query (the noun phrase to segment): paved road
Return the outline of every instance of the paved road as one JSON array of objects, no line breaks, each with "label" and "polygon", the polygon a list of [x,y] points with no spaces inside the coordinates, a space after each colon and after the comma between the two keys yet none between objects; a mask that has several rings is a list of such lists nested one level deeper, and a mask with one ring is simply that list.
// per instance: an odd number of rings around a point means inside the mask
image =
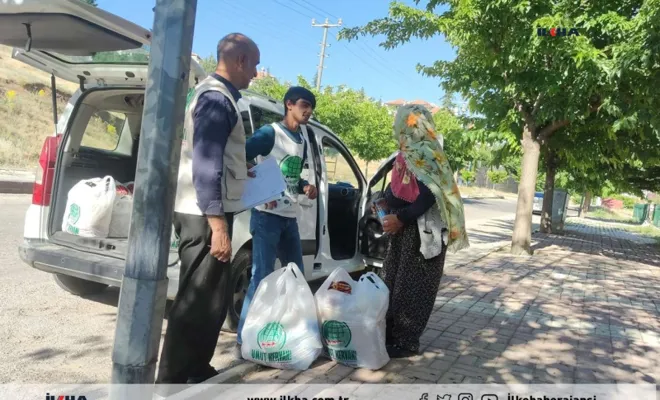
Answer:
[{"label": "paved road", "polygon": [[[58,287],[50,275],[27,267],[18,257],[17,248],[22,239],[24,214],[30,201],[30,195],[0,195],[0,209],[3,213],[0,228],[0,355],[0,383],[44,383],[49,382],[74,383],[101,383],[109,381],[111,369],[111,352],[114,334],[118,290],[109,290],[105,293],[85,299],[69,295]],[[467,223],[473,245],[477,247],[489,242],[505,239],[510,235],[511,223],[515,209],[515,200],[465,200]],[[214,359],[214,366],[226,365],[228,359],[222,352],[233,344],[233,335],[223,334]]]}]

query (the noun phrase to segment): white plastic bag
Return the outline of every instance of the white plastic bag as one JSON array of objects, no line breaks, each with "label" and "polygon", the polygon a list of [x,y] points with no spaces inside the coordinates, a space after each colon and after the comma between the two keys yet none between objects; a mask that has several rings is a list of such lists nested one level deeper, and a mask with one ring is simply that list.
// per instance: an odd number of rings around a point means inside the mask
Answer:
[{"label": "white plastic bag", "polygon": [[103,178],[95,178],[78,182],[68,193],[67,203],[62,226],[63,231],[72,234],[87,237],[94,237],[103,238],[108,237],[109,229],[116,192],[115,180],[111,176],[107,176]]},{"label": "white plastic bag", "polygon": [[109,232],[108,236],[114,238],[128,238],[130,226],[133,204],[133,198],[131,190],[128,188],[127,184],[116,183],[116,196],[113,205],[111,221],[109,227]]},{"label": "white plastic bag", "polygon": [[330,275],[315,294],[319,318],[322,324],[321,332],[324,344],[331,359],[347,366],[378,370],[388,363],[390,359],[385,346],[385,319],[389,304],[389,290],[383,281],[375,274],[371,272],[362,275],[357,282],[353,280],[346,270],[337,267]]},{"label": "white plastic bag", "polygon": [[251,302],[242,333],[242,355],[244,359],[273,368],[286,369],[307,370],[323,351],[313,294],[302,273],[293,262],[279,269],[270,274],[261,281]]}]

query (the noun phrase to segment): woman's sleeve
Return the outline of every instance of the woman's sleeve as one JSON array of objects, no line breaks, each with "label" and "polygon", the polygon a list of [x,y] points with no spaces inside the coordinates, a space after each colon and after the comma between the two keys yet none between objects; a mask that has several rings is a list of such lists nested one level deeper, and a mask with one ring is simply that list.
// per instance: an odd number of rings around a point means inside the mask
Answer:
[{"label": "woman's sleeve", "polygon": [[407,225],[414,222],[434,205],[436,201],[435,197],[429,188],[420,181],[418,179],[418,185],[420,193],[416,200],[414,202],[398,211],[397,215],[400,221]]}]

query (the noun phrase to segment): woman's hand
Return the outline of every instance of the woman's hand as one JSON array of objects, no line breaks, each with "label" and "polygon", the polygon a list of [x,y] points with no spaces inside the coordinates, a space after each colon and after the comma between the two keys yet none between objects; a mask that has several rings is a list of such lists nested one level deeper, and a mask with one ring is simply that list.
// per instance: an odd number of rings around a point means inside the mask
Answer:
[{"label": "woman's hand", "polygon": [[396,215],[391,214],[384,217],[383,222],[383,228],[384,232],[390,234],[394,234],[403,228],[403,224]]}]

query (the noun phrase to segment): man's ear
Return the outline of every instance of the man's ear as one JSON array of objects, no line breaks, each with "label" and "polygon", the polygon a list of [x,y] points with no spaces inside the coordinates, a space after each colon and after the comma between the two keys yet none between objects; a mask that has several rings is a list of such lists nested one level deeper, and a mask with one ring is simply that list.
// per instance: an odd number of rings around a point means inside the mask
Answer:
[{"label": "man's ear", "polygon": [[237,64],[239,67],[243,67],[246,65],[247,61],[247,55],[245,54],[239,54],[237,58]]}]

